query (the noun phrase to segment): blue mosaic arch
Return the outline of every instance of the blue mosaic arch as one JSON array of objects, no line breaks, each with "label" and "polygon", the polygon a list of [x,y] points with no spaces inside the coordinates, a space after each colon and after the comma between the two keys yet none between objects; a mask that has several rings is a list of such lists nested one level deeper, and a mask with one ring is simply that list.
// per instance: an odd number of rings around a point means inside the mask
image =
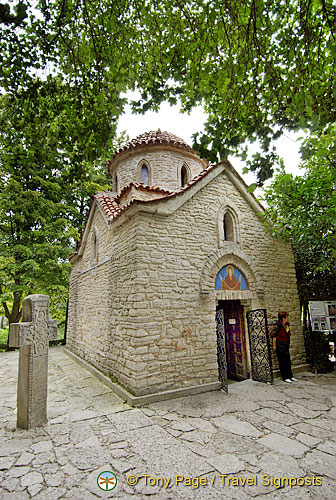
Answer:
[{"label": "blue mosaic arch", "polygon": [[215,284],[215,290],[220,290],[241,291],[248,290],[247,282],[245,277],[241,271],[233,265],[229,264],[221,268],[216,277]]}]

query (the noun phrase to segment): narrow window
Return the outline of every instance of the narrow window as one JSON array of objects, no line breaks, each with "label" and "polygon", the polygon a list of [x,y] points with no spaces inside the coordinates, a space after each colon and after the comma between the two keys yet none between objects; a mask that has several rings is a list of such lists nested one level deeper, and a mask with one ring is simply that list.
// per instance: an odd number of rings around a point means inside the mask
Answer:
[{"label": "narrow window", "polygon": [[144,163],[141,168],[141,177],[142,183],[146,184],[147,186],[149,183],[149,173],[148,168]]},{"label": "narrow window", "polygon": [[224,237],[224,241],[234,241],[234,233],[233,220],[231,214],[227,211],[224,216],[223,223]]},{"label": "narrow window", "polygon": [[118,177],[116,173],[114,176],[114,189],[118,194]]},{"label": "narrow window", "polygon": [[95,229],[94,227],[91,242],[92,242],[91,255],[91,263],[94,264],[98,262],[98,235],[96,227]]},{"label": "narrow window", "polygon": [[93,244],[93,258],[96,262],[97,258],[97,237],[96,233],[94,233]]},{"label": "narrow window", "polygon": [[187,169],[185,165],[183,165],[181,169],[181,187],[183,187],[188,181],[188,174]]}]

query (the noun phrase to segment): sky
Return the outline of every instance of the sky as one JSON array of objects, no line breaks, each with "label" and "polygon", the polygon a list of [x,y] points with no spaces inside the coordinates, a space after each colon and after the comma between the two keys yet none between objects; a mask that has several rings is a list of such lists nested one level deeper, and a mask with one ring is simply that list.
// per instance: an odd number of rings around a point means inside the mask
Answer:
[{"label": "sky", "polygon": [[[126,112],[119,118],[118,133],[125,130],[131,139],[147,131],[160,129],[174,134],[182,138],[187,144],[192,145],[192,133],[203,131],[203,126],[206,119],[206,115],[200,106],[192,110],[191,114],[180,114],[178,105],[171,106],[167,103],[163,103],[158,112],[148,111],[143,115],[135,115],[131,113],[129,105],[126,108]],[[303,171],[297,167],[300,161],[299,150],[301,142],[296,140],[303,134],[298,133],[288,132],[285,136],[281,137],[276,143],[277,151],[284,160],[286,172],[296,175],[302,175]],[[256,181],[255,176],[252,172],[246,174],[242,174],[242,170],[244,166],[244,162],[230,155],[229,160],[242,177],[247,184],[251,184]],[[252,144],[248,151],[252,154],[258,151],[258,144]],[[257,190],[256,194],[261,197],[261,191]],[[134,98],[129,92],[126,96]]]}]

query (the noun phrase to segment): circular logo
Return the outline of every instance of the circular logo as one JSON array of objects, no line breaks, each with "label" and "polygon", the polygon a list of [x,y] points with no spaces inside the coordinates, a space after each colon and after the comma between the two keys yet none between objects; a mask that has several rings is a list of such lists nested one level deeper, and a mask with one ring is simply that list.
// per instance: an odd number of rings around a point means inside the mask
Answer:
[{"label": "circular logo", "polygon": [[114,473],[113,473],[109,471],[105,471],[101,473],[100,473],[97,478],[97,483],[99,488],[105,491],[107,491],[111,490],[115,488],[117,484],[117,478]]}]

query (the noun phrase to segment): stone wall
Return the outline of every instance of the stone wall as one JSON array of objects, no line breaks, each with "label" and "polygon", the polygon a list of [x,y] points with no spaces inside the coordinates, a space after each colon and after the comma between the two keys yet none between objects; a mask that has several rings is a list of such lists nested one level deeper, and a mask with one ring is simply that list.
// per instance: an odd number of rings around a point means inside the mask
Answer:
[{"label": "stone wall", "polygon": [[150,184],[156,186],[169,190],[177,190],[180,186],[180,170],[185,163],[189,168],[190,174],[190,179],[198,175],[204,168],[203,162],[195,155],[189,153],[166,147],[162,149],[158,146],[149,148],[148,150],[142,148],[140,152],[132,151],[125,155],[114,169],[114,173],[118,175],[118,182],[119,192],[132,181],[141,182],[138,171],[138,166],[144,159],[151,170],[151,179]]},{"label": "stone wall", "polygon": [[[243,301],[245,310],[265,306],[270,321],[276,318],[278,310],[289,311],[293,335],[291,351],[293,364],[304,363],[304,351],[300,320],[300,314],[292,252],[288,245],[266,234],[261,220],[251,205],[240,193],[226,172],[216,177],[194,195],[190,189],[190,199],[178,208],[179,196],[168,202],[176,205],[176,209],[169,216],[140,212],[126,213],[109,229],[97,209],[91,226],[96,228],[99,235],[98,265],[90,266],[92,252],[90,247],[92,239],[89,235],[83,256],[74,264],[71,277],[68,339],[69,348],[107,373],[111,372],[123,385],[136,395],[218,381],[215,314],[216,304],[216,291],[203,295],[201,291],[201,279],[210,256],[219,251],[220,257],[211,264],[209,271],[214,288],[215,275],[226,261],[241,267],[245,265],[252,288],[249,300]],[[239,242],[224,242],[219,249],[218,214],[227,205],[235,211],[240,237]]]}]

